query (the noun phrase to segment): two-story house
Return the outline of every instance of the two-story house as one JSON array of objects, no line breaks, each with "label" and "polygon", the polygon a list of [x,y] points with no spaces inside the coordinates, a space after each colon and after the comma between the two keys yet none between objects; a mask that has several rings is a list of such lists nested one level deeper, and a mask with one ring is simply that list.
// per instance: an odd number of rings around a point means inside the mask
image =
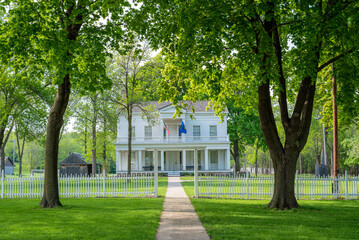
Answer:
[{"label": "two-story house", "polygon": [[[132,157],[131,168],[132,172],[139,172],[153,170],[154,162],[154,150],[158,151],[157,158],[159,172],[169,173],[174,172],[190,172],[194,170],[194,149],[198,149],[198,164],[200,172],[230,172],[230,145],[229,138],[227,134],[227,120],[225,116],[222,123],[220,123],[220,118],[214,115],[213,109],[206,110],[209,101],[199,101],[194,103],[185,101],[189,107],[183,108],[181,117],[173,118],[175,107],[169,102],[157,103],[159,102],[147,102],[157,108],[159,118],[155,126],[150,126],[147,121],[142,118],[140,108],[133,111],[132,131],[133,135],[132,144]],[[118,132],[116,146],[116,167],[117,173],[126,172],[128,160],[128,123],[124,116],[120,116],[118,123]],[[192,114],[192,108],[196,110]]]}]

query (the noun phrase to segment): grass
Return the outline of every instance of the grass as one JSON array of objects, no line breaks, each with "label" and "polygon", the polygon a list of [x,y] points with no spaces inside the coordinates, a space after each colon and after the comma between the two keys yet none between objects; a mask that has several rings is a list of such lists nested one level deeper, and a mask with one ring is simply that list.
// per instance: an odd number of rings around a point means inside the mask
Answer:
[{"label": "grass", "polygon": [[[164,197],[158,198],[100,198],[60,199],[64,207],[51,209],[43,209],[38,206],[40,199],[0,199],[0,239],[155,239],[156,234],[163,205]],[[167,178],[159,178],[159,195],[165,196],[167,185]]]},{"label": "grass", "polygon": [[[223,199],[193,199],[192,197],[191,201],[196,211],[206,230],[212,239],[359,239],[359,230],[358,226],[359,218],[359,200],[353,200],[347,201],[343,200],[303,200],[299,201],[301,208],[284,211],[269,210],[266,205],[270,200],[245,200]],[[193,196],[193,182],[184,182],[182,183],[188,196]]]}]

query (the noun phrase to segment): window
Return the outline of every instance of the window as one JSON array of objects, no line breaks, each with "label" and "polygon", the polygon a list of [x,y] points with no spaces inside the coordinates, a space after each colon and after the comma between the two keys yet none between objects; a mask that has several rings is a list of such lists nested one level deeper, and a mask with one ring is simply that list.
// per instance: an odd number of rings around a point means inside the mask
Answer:
[{"label": "window", "polygon": [[135,138],[135,127],[132,127],[132,138]]},{"label": "window", "polygon": [[194,140],[199,140],[200,138],[200,126],[193,126],[193,134]]},{"label": "window", "polygon": [[217,164],[218,160],[218,152],[217,150],[214,150],[210,151],[210,163],[213,164]]},{"label": "window", "polygon": [[145,126],[145,139],[152,139],[152,127],[150,126]]},{"label": "window", "polygon": [[211,140],[215,140],[217,136],[217,126],[216,125],[212,125],[211,127],[210,125],[210,138]]}]

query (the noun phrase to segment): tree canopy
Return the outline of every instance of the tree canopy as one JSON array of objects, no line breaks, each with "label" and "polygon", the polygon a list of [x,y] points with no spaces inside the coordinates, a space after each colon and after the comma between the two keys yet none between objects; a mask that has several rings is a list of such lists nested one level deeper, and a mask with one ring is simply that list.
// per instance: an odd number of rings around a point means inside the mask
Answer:
[{"label": "tree canopy", "polygon": [[[146,20],[137,30],[148,37],[154,46],[161,47],[168,60],[166,67],[166,82],[168,90],[162,98],[176,101],[181,94],[180,88],[188,89],[186,97],[196,101],[201,94],[209,95],[213,106],[220,112],[225,106],[225,99],[239,92],[236,101],[248,106],[253,106],[257,104],[262,128],[271,156],[275,171],[275,186],[272,200],[268,206],[275,208],[289,208],[298,207],[294,194],[294,178],[296,161],[307,140],[311,121],[318,74],[335,63],[338,76],[342,74],[343,85],[357,88],[358,83],[348,79],[357,70],[348,66],[349,57],[355,59],[354,64],[358,58],[359,3],[355,1],[272,1],[255,1],[251,0],[231,1],[216,1],[202,0],[177,2],[165,1],[146,1],[136,13]],[[281,121],[285,135],[284,143],[280,139],[273,112],[274,101],[278,101]],[[352,99],[359,91],[351,91]]]}]

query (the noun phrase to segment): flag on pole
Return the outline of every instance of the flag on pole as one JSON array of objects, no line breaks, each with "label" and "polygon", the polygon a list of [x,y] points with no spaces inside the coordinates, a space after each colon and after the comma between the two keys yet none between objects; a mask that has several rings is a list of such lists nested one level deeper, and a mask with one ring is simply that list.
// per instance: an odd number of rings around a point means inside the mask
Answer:
[{"label": "flag on pole", "polygon": [[171,135],[170,134],[170,132],[166,124],[164,122],[164,130],[165,128],[167,132],[167,136]]},{"label": "flag on pole", "polygon": [[181,132],[179,133],[183,133],[186,134],[187,132],[184,122],[182,121],[179,131]]}]

